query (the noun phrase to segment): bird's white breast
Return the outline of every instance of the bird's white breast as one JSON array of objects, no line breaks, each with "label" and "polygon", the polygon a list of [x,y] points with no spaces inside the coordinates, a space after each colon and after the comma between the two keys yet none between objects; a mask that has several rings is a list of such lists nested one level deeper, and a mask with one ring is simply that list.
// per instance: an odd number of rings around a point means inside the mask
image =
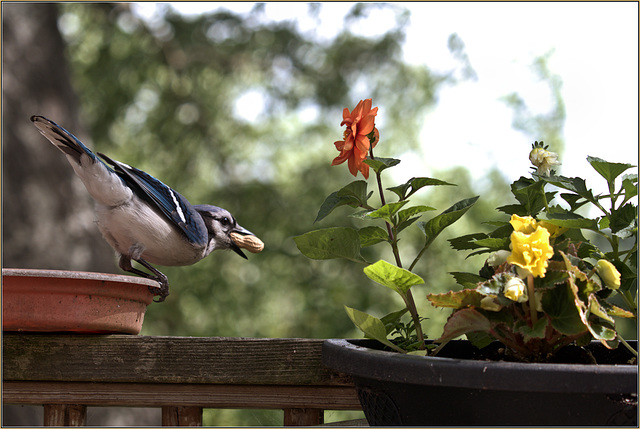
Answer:
[{"label": "bird's white breast", "polygon": [[[98,225],[106,241],[119,253],[135,257],[140,257],[150,263],[167,266],[175,266],[190,265],[198,261],[204,256],[205,248],[201,247],[194,247],[178,229],[170,223],[168,219],[134,197],[128,202],[115,207],[108,207],[100,204],[96,204],[96,210]],[[130,255],[133,247],[144,250],[141,255]]]}]

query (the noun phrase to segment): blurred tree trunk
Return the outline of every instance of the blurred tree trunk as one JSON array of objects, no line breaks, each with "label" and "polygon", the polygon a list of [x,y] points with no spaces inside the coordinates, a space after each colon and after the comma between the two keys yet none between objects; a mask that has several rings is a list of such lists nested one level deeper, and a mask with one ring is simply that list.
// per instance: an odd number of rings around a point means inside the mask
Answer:
[{"label": "blurred tree trunk", "polygon": [[114,253],[102,239],[94,221],[93,202],[61,152],[43,138],[29,120],[35,113],[50,118],[84,139],[78,119],[78,101],[71,85],[62,39],[57,26],[57,5],[42,3],[4,3],[2,7],[3,48],[2,53],[2,92],[3,169],[2,174],[3,194],[2,203],[3,267],[85,270],[89,271],[118,272],[114,262]]}]

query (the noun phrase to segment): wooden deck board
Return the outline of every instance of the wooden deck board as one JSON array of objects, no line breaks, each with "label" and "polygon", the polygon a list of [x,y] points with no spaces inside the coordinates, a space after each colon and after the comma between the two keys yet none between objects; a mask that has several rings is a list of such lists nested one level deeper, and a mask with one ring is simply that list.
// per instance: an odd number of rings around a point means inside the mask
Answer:
[{"label": "wooden deck board", "polygon": [[13,381],[84,381],[107,382],[220,384],[313,385],[352,386],[351,380],[346,375],[334,372],[323,366],[321,362],[321,352],[322,340],[306,339],[263,339],[241,338],[159,337],[119,335],[56,335],[3,333],[3,379]]}]

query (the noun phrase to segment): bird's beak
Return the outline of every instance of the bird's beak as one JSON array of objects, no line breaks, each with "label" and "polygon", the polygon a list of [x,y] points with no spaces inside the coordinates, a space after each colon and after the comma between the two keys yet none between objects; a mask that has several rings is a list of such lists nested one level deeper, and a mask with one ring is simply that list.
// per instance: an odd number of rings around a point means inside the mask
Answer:
[{"label": "bird's beak", "polygon": [[245,259],[249,259],[247,257],[237,245],[233,242],[232,241],[230,248],[232,250]]},{"label": "bird's beak", "polygon": [[249,235],[256,236],[252,232],[239,225],[235,225],[237,226],[231,231],[244,235]]},{"label": "bird's beak", "polygon": [[[256,235],[244,228],[239,225],[235,225],[237,226],[230,232],[240,234],[245,236],[249,235],[254,236]],[[246,255],[242,252],[241,248],[237,245],[233,239],[232,238],[230,248],[239,255],[245,259],[248,259]]]}]

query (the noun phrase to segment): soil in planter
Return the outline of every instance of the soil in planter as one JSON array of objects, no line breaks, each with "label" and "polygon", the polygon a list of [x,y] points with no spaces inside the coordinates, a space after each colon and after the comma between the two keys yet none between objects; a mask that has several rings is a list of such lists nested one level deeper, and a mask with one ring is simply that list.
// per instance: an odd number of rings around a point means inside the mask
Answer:
[{"label": "soil in planter", "polygon": [[[633,365],[637,364],[637,360],[625,347],[621,345],[614,350],[610,350],[599,343],[594,342],[584,347],[570,345],[563,348],[554,355],[548,363],[585,364],[628,364]],[[455,342],[450,342],[438,353],[437,357],[443,357],[463,359],[503,361],[520,361],[511,357],[505,349],[504,345],[498,342],[494,342],[481,349],[476,348],[469,343]]]}]

